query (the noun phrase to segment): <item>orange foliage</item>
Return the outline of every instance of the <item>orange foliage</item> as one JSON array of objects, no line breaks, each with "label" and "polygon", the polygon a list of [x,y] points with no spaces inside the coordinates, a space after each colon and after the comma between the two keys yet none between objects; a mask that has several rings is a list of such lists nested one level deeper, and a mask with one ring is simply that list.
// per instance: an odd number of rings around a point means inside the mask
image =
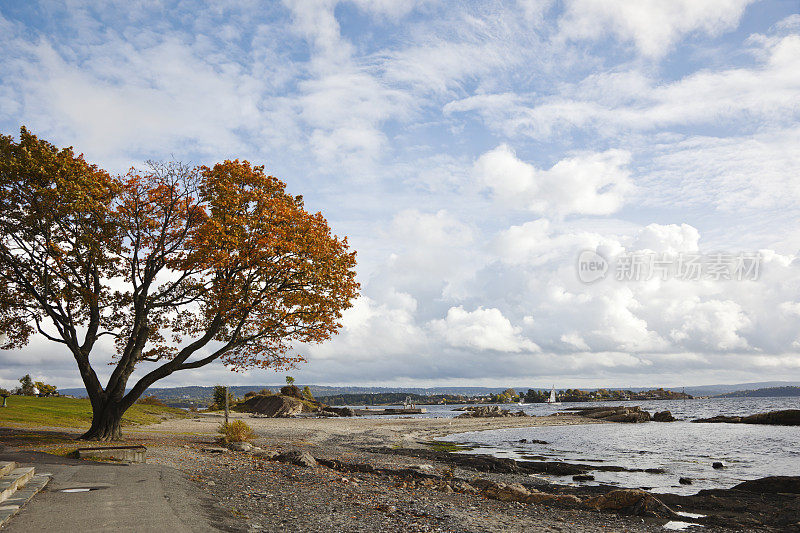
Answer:
[{"label": "orange foliage", "polygon": [[[6,347],[23,345],[34,331],[66,346],[76,359],[94,407],[115,400],[125,409],[153,382],[179,370],[201,367],[219,358],[234,368],[291,366],[303,358],[291,348],[299,344],[321,342],[337,332],[342,311],[350,306],[358,291],[355,275],[356,256],[345,239],[334,236],[322,214],[305,211],[302,198],[286,193],[286,184],[246,161],[226,161],[210,167],[191,168],[175,163],[151,165],[150,169],[115,177],[75,156],[71,149],[59,150],[22,129],[18,144],[9,135],[0,137],[0,324],[7,332]],[[104,334],[114,337],[117,347],[114,372],[105,387],[101,386],[88,360],[95,342]],[[144,361],[158,363],[125,395],[126,384],[136,365]]]}]

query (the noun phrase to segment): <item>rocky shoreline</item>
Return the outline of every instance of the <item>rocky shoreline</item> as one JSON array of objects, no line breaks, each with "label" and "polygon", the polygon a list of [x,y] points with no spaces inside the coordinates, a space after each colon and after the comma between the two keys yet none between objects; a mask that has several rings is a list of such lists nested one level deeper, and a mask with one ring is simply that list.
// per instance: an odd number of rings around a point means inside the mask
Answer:
[{"label": "rocky shoreline", "polygon": [[[592,470],[621,467],[573,464],[542,460],[519,461],[431,448],[431,440],[444,434],[477,429],[599,422],[595,419],[564,415],[550,417],[382,420],[334,419],[259,419],[254,423],[263,452],[204,453],[202,444],[191,444],[177,452],[175,446],[154,448],[152,459],[182,468],[243,519],[249,531],[499,531],[662,531],[665,522],[685,521],[704,525],[704,531],[800,531],[800,496],[796,495],[797,478],[763,484],[780,487],[781,492],[767,492],[762,486],[752,493],[747,487],[701,492],[695,496],[654,495],[642,490],[605,486],[562,485],[549,482],[548,475],[590,476]],[[679,514],[686,512],[704,517],[692,518]]]}]

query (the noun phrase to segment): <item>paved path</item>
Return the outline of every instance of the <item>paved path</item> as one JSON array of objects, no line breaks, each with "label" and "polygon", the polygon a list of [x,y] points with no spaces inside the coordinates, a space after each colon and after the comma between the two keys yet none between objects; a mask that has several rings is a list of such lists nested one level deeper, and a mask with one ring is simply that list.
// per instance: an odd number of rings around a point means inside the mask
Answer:
[{"label": "paved path", "polygon": [[[33,452],[6,451],[0,449],[0,460],[13,460],[24,466],[34,466],[37,473],[50,473],[53,477],[46,489],[35,497],[3,528],[3,532],[22,533],[49,531],[80,532],[157,532],[180,533],[215,531],[245,531],[231,515],[188,480],[178,470],[160,465],[139,464],[127,465],[93,463]],[[64,489],[80,489],[74,492],[63,492]]]}]

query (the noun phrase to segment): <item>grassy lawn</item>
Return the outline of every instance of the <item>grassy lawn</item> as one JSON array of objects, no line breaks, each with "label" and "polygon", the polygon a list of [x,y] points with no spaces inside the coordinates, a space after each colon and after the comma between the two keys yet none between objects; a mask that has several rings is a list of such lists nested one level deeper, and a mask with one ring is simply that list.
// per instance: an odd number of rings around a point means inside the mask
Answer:
[{"label": "grassy lawn", "polygon": [[[42,426],[72,428],[88,428],[90,424],[92,415],[91,406],[88,399],[63,398],[59,397],[44,398],[21,396],[10,396],[7,402],[7,407],[0,409],[0,425],[5,424],[29,426]],[[143,425],[156,423],[166,418],[187,417],[186,412],[181,409],[157,406],[135,404],[124,415],[122,421],[123,426]]]}]

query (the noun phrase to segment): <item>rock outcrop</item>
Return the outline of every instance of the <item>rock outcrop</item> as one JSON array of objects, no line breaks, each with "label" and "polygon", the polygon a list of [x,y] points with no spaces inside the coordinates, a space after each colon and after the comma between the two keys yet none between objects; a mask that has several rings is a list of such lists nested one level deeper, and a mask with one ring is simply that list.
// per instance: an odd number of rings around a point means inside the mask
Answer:
[{"label": "rock outcrop", "polygon": [[665,410],[667,411],[657,412],[653,415],[652,420],[658,422],[671,422],[676,420],[669,410]]},{"label": "rock outcrop", "polygon": [[323,415],[327,416],[346,417],[350,417],[354,416],[354,412],[352,408],[346,407],[336,407],[324,406],[320,412]]},{"label": "rock outcrop", "polygon": [[731,489],[757,493],[777,493],[800,494],[800,476],[772,476],[754,480],[746,481],[735,486]]},{"label": "rock outcrop", "polygon": [[623,407],[625,406],[603,406],[594,408],[580,409],[572,409],[573,413],[581,416],[596,419],[600,419],[612,422],[618,422],[631,423],[646,422],[651,420],[651,416],[649,412],[641,410],[639,406]]},{"label": "rock outcrop", "polygon": [[250,398],[238,406],[238,410],[268,417],[289,417],[294,416],[302,412],[303,408],[303,403],[299,400],[292,397],[280,395],[260,396],[261,395]]},{"label": "rock outcrop", "polygon": [[457,418],[474,418],[497,417],[527,417],[528,415],[521,410],[512,413],[510,410],[502,409],[498,406],[494,405],[488,406],[471,406],[461,409],[465,411],[465,412],[457,416]]},{"label": "rock outcrop", "polygon": [[599,510],[611,510],[626,514],[672,518],[677,514],[651,494],[645,491],[637,489],[618,489],[589,499],[584,502],[587,507],[593,508]]},{"label": "rock outcrop", "polygon": [[699,423],[734,423],[753,424],[776,425],[795,426],[800,425],[800,410],[779,410],[751,415],[742,417],[738,416],[717,416],[709,418],[692,420],[692,422]]}]

